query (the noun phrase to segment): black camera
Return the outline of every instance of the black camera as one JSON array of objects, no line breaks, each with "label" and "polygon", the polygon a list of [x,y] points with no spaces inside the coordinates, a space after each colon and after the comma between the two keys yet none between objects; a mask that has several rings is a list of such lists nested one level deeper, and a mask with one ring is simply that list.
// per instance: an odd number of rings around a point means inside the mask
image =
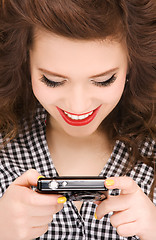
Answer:
[{"label": "black camera", "polygon": [[37,192],[47,194],[60,194],[64,196],[69,200],[74,201],[102,201],[107,198],[108,189],[106,188],[104,184],[105,178],[101,177],[73,177],[69,176],[71,177],[64,177],[46,178],[42,178],[42,177],[38,179],[37,188]]}]

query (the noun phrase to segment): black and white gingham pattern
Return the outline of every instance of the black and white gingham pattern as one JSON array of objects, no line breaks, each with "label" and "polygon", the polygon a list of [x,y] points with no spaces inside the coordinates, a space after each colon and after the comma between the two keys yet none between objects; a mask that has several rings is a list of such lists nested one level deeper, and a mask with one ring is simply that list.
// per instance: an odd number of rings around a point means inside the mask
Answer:
[{"label": "black and white gingham pattern", "polygon": [[[24,132],[16,139],[12,142],[7,144],[6,148],[0,151],[0,198],[10,184],[10,183],[27,170],[33,168],[37,170],[42,175],[49,177],[53,177],[58,175],[53,165],[51,157],[47,145],[45,133],[46,126],[45,122],[47,114],[43,108],[39,107],[37,114],[32,127],[32,131],[28,131],[27,124],[23,123]],[[55,214],[47,232],[42,236],[37,239],[40,240],[49,240],[53,239],[64,240],[127,240],[133,240],[140,239],[136,236],[127,238],[120,237],[110,223],[110,217],[111,213],[103,217],[100,221],[95,219],[94,216],[96,205],[90,202],[84,202],[79,213],[72,202],[66,202],[63,209],[59,213]],[[125,146],[121,141],[117,141],[111,156],[107,163],[100,174],[100,176],[108,177],[113,176],[120,176],[125,163],[129,157]],[[144,164],[139,163],[128,175],[133,178],[146,194],[148,194],[153,180],[153,169]],[[149,142],[146,142],[142,150],[142,154],[151,155],[152,151],[156,156],[156,143],[153,141]],[[118,192],[113,190],[111,194],[118,194]],[[154,202],[156,205],[156,193],[155,191]],[[3,138],[0,135],[0,144]]]}]

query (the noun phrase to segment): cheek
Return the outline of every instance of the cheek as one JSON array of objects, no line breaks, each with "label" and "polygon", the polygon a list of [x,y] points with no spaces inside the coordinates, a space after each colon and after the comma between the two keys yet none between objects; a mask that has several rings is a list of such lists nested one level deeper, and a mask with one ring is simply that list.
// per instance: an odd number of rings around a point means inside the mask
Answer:
[{"label": "cheek", "polygon": [[113,105],[118,103],[121,98],[122,95],[124,90],[124,85],[119,85],[121,86],[116,86],[112,88],[108,89],[106,89],[108,90],[104,92],[101,96],[102,99],[104,104],[111,104],[109,105],[113,104]]},{"label": "cheek", "polygon": [[54,100],[55,102],[55,96],[52,92],[53,89],[49,88],[43,83],[42,83],[40,79],[41,77],[35,69],[35,67],[31,66],[31,76],[32,90],[34,94],[34,95],[41,104],[45,106],[46,105],[52,103]]},{"label": "cheek", "polygon": [[103,105],[101,109],[101,118],[102,120],[112,112],[112,111],[116,106],[120,100],[123,93],[124,86],[123,85],[121,89],[121,87],[116,87],[113,89],[106,91],[103,95],[102,99]]},{"label": "cheek", "polygon": [[38,83],[32,80],[32,89],[35,96],[40,103],[48,105],[49,104],[51,104],[57,100],[57,98],[56,94],[53,94],[51,89],[49,88],[48,88],[41,83],[40,82]]}]

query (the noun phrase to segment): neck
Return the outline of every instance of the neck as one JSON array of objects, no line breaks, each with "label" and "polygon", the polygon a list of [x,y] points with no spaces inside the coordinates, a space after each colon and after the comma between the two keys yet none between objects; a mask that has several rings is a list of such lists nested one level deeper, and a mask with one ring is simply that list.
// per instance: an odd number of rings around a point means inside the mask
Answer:
[{"label": "neck", "polygon": [[113,144],[109,140],[106,134],[102,131],[98,130],[92,134],[88,136],[82,137],[74,137],[69,135],[58,127],[56,129],[52,124],[47,124],[47,139],[48,145],[54,165],[59,175],[70,176],[70,175],[85,176],[90,176],[92,175],[97,176],[101,171],[109,158],[113,148]]},{"label": "neck", "polygon": [[53,122],[52,122],[49,120],[47,124],[47,138],[49,143],[52,144],[55,142],[59,142],[61,146],[67,145],[71,147],[77,148],[84,147],[95,148],[101,146],[108,149],[112,149],[113,144],[109,138],[107,132],[104,131],[104,128],[102,131],[100,128],[90,135],[84,136],[75,137],[68,134]]}]

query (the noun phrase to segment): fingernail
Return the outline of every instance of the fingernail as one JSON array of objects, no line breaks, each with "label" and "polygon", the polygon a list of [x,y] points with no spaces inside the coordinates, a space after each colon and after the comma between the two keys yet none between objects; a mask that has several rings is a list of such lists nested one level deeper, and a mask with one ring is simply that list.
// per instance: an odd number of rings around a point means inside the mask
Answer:
[{"label": "fingernail", "polygon": [[95,211],[94,216],[97,221],[97,215]]},{"label": "fingernail", "polygon": [[38,176],[38,179],[42,178],[46,178],[45,177],[41,175],[42,176]]},{"label": "fingernail", "polygon": [[113,186],[115,182],[114,181],[113,179],[108,179],[106,180],[105,181],[106,185],[109,187],[109,186]]},{"label": "fingernail", "polygon": [[58,203],[65,203],[67,201],[66,197],[59,197],[57,200]]}]

